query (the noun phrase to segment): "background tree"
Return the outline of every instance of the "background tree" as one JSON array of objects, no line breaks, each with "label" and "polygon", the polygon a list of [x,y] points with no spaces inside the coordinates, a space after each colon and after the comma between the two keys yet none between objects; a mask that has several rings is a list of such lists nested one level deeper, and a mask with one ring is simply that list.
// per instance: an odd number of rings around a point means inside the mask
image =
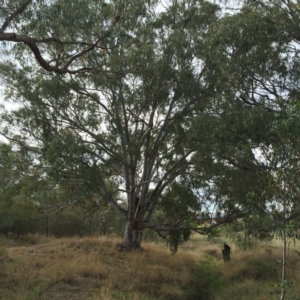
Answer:
[{"label": "background tree", "polygon": [[[236,144],[237,149],[250,149],[253,157],[239,151],[230,154],[230,147],[225,148],[224,163],[234,168],[247,171],[255,171],[256,175],[260,177],[261,188],[246,195],[246,204],[271,217],[275,223],[270,229],[278,226],[283,229],[284,239],[283,264],[282,280],[283,284],[281,299],[285,298],[286,227],[290,220],[299,217],[299,196],[297,172],[298,168],[298,150],[299,136],[297,132],[296,115],[299,86],[299,40],[297,32],[299,31],[299,7],[297,1],[245,1],[245,4],[239,13],[227,16],[210,28],[210,42],[214,45],[208,59],[211,63],[211,72],[218,75],[219,85],[218,93],[220,100],[231,114],[232,110],[227,108],[240,104],[244,113],[247,109],[252,117],[259,112],[263,118],[256,119],[257,131],[245,131],[240,134]],[[240,126],[231,126],[230,128],[243,128],[245,123],[251,130],[255,128],[255,124],[242,121],[239,117],[240,112],[236,111],[236,116],[231,122],[239,121]],[[218,65],[215,62],[215,56],[223,63]]]},{"label": "background tree", "polygon": [[14,234],[18,236],[25,233],[34,232],[39,225],[36,221],[36,215],[31,211],[35,205],[32,201],[24,201],[22,195],[32,177],[32,171],[29,167],[32,161],[31,157],[25,154],[17,151],[13,151],[10,145],[1,143],[0,146],[0,185],[1,183],[0,192],[0,196],[1,200],[0,204],[1,210],[0,232],[3,234]]},{"label": "background tree", "polygon": [[[212,158],[216,162],[215,167],[208,166],[213,180],[210,189],[215,188],[214,195],[223,195],[225,206],[259,210],[263,213],[272,210],[270,202],[281,201],[278,193],[282,188],[282,173],[286,174],[284,181],[290,192],[297,186],[297,181],[294,175],[296,168],[299,137],[296,131],[298,126],[288,128],[291,120],[291,113],[295,108],[295,101],[299,87],[299,77],[298,40],[295,31],[299,26],[298,22],[299,8],[294,1],[246,1],[240,11],[225,16],[212,24],[209,29],[206,37],[207,49],[205,61],[207,66],[206,79],[214,83],[215,107],[214,113],[219,124],[217,135],[217,152],[212,151]],[[297,198],[295,189],[290,199],[293,203],[293,210],[288,217],[298,217]]]}]

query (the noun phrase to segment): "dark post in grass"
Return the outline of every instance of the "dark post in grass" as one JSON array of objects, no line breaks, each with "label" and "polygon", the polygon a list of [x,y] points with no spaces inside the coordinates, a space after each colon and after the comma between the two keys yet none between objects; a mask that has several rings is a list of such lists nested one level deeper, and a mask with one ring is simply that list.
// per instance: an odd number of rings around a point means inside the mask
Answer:
[{"label": "dark post in grass", "polygon": [[222,250],[223,259],[225,263],[229,261],[230,261],[231,257],[230,259],[230,246],[225,243],[224,242],[224,246]]}]

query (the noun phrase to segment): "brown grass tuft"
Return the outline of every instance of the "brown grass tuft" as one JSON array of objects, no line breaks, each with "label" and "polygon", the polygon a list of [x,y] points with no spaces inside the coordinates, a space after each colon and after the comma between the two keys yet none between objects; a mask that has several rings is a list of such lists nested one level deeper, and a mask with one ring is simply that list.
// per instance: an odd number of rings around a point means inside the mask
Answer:
[{"label": "brown grass tuft", "polygon": [[[7,299],[24,299],[24,294],[29,299],[151,299],[182,299],[184,286],[190,282],[192,273],[195,269],[195,260],[191,255],[181,252],[174,256],[165,246],[148,243],[143,244],[143,251],[119,252],[116,246],[119,241],[117,239],[104,237],[99,238],[90,237],[88,238],[70,238],[54,239],[33,245],[31,243],[6,248],[5,252],[7,257],[5,261],[0,258],[1,266],[5,271],[6,280],[0,278],[0,283],[6,283],[5,295]],[[14,288],[9,285],[9,281],[14,283]]]},{"label": "brown grass tuft", "polygon": [[[194,235],[188,243],[182,245],[176,255],[172,255],[169,250],[164,244],[143,243],[143,251],[118,251],[117,246],[119,240],[112,237],[99,237],[46,239],[35,236],[35,245],[25,239],[21,242],[10,241],[0,240],[0,298],[4,299],[57,300],[77,299],[108,300],[112,299],[120,300],[124,299],[137,300],[177,300],[200,299],[228,300],[277,299],[280,292],[281,265],[282,249],[275,247],[270,247],[267,252],[263,247],[244,252],[236,250],[232,247],[232,259],[228,264],[223,263],[221,252],[222,245],[214,244],[207,242],[204,237]],[[298,254],[291,247],[288,252],[287,275],[289,281],[287,299],[296,299],[300,292],[299,282],[300,278],[300,262]]]}]

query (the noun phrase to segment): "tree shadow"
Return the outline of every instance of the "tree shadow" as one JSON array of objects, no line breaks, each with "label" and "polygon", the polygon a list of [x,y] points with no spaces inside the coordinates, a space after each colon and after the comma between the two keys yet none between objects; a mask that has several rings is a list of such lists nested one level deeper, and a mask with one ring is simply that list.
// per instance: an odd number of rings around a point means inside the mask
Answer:
[{"label": "tree shadow", "polygon": [[221,275],[218,268],[215,257],[209,255],[204,258],[206,259],[201,261],[197,264],[197,268],[193,276],[191,281],[185,288],[186,296],[185,300],[210,300],[214,299],[215,293],[220,290],[223,284]]}]

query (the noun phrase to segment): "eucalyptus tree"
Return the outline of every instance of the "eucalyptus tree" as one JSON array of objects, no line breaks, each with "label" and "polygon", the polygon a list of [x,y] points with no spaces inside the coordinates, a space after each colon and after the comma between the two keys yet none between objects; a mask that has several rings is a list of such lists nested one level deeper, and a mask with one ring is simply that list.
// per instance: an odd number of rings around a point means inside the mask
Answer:
[{"label": "eucalyptus tree", "polygon": [[[231,118],[232,125],[235,119],[240,126],[233,126],[229,128],[249,129],[240,133],[235,143],[232,138],[228,139],[228,147],[224,147],[223,162],[237,171],[243,169],[248,172],[254,172],[259,179],[261,188],[247,194],[243,202],[261,213],[269,215],[273,218],[274,225],[268,229],[272,230],[276,227],[281,227],[284,231],[289,221],[295,218],[299,218],[300,213],[299,202],[299,180],[298,175],[299,163],[299,134],[298,130],[299,94],[299,42],[299,25],[300,9],[298,1],[281,1],[271,0],[267,1],[249,0],[238,13],[227,16],[211,27],[208,42],[211,46],[211,51],[207,59],[211,62],[210,66],[219,80],[215,86],[219,85],[220,97],[228,111],[234,117],[233,110],[228,107],[240,106],[242,110],[236,110],[235,117]],[[260,116],[259,118],[253,118],[251,122],[241,119],[240,115],[247,111],[247,115]],[[284,249],[283,270],[282,282],[285,283],[285,264],[286,258]],[[283,284],[281,299],[285,297],[285,284]],[[216,65],[216,56],[223,64]],[[236,150],[231,152],[234,146]]]},{"label": "eucalyptus tree", "polygon": [[[245,1],[239,11],[224,15],[220,7],[205,1],[169,1],[167,6],[158,5],[157,1],[136,2],[116,1],[72,1],[71,5],[62,1],[3,1],[0,11],[3,22],[0,32],[0,40],[10,42],[2,52],[10,54],[19,63],[7,62],[1,64],[1,74],[7,88],[6,100],[12,99],[20,104],[19,110],[3,116],[3,135],[15,143],[38,154],[38,161],[46,165],[49,174],[59,180],[61,184],[73,182],[77,192],[84,190],[93,197],[111,204],[127,220],[123,244],[128,249],[139,248],[143,229],[149,228],[161,233],[191,228],[185,224],[188,217],[201,208],[200,200],[188,195],[185,207],[177,197],[170,201],[175,181],[186,189],[194,192],[202,188],[200,197],[210,199],[220,211],[225,211],[229,219],[249,214],[253,210],[267,212],[272,198],[276,197],[274,185],[281,187],[276,175],[284,166],[278,160],[286,151],[286,143],[294,151],[286,161],[287,170],[291,171],[296,157],[295,146],[298,137],[294,134],[286,135],[282,133],[282,125],[289,117],[291,104],[298,96],[298,5],[292,1]],[[173,216],[160,224],[150,223],[155,212],[159,208]]]},{"label": "eucalyptus tree", "polygon": [[[227,15],[220,19],[209,28],[206,40],[207,46],[210,50],[207,55],[205,60],[210,80],[214,81],[214,85],[217,101],[219,118],[222,125],[218,140],[223,142],[223,148],[220,154],[220,165],[229,166],[236,172],[251,172],[255,173],[254,177],[260,178],[260,187],[254,194],[262,200],[262,207],[267,204],[267,199],[272,199],[272,189],[275,194],[275,185],[280,186],[280,182],[276,180],[278,173],[284,169],[292,172],[297,153],[298,135],[294,129],[288,134],[282,130],[284,124],[290,123],[291,112],[295,110],[294,104],[299,94],[299,41],[297,33],[299,29],[299,7],[296,1],[245,1],[244,5],[238,12]],[[291,173],[290,179],[294,178]]]},{"label": "eucalyptus tree", "polygon": [[[18,145],[34,151],[39,154],[38,161],[47,165],[49,174],[62,181],[77,180],[92,193],[113,206],[126,220],[123,246],[129,249],[140,248],[142,231],[147,227],[161,233],[191,228],[183,223],[201,207],[200,200],[195,197],[188,197],[188,203],[162,196],[167,188],[175,181],[185,184],[189,174],[195,173],[195,157],[209,157],[211,134],[215,117],[212,113],[213,83],[206,74],[206,66],[203,58],[208,49],[203,46],[208,29],[217,19],[218,7],[208,2],[192,0],[188,1],[170,1],[166,7],[157,6],[157,1],[133,2],[129,5],[126,1],[73,1],[71,5],[58,1],[39,1],[31,8],[29,0],[26,9],[7,18],[12,28],[18,20],[25,35],[14,34],[14,38],[5,41],[22,42],[30,48],[12,46],[8,49],[19,63],[7,62],[1,64],[1,74],[7,88],[6,97],[20,104],[20,108],[10,114],[3,115],[3,135]],[[183,209],[181,214],[174,214],[174,220],[165,224],[152,224],[151,220],[157,208],[167,204],[171,207],[178,205]],[[36,45],[47,62],[46,66],[36,53]],[[201,186],[202,170],[198,171],[197,187]],[[38,64],[31,57],[33,51]],[[2,31],[9,29],[4,23]],[[196,116],[198,129],[194,129]],[[34,36],[28,44],[28,36]],[[4,41],[7,33],[0,36]],[[7,2],[7,7],[14,4]],[[193,190],[186,185],[185,189]]]},{"label": "eucalyptus tree", "polygon": [[[89,66],[81,59],[91,53],[104,51],[108,50],[107,40],[110,34],[128,11],[132,12],[137,10],[141,12],[143,5],[139,5],[139,1],[131,1],[131,3],[116,1],[85,1],[77,0],[72,2],[52,0],[0,0],[0,41],[6,42],[12,42],[18,45],[15,49],[19,48],[19,58],[22,60],[23,49],[27,49],[37,62],[43,69],[61,74],[74,74],[82,72],[90,72],[105,73],[101,68]],[[11,46],[3,49],[11,53]]]}]

